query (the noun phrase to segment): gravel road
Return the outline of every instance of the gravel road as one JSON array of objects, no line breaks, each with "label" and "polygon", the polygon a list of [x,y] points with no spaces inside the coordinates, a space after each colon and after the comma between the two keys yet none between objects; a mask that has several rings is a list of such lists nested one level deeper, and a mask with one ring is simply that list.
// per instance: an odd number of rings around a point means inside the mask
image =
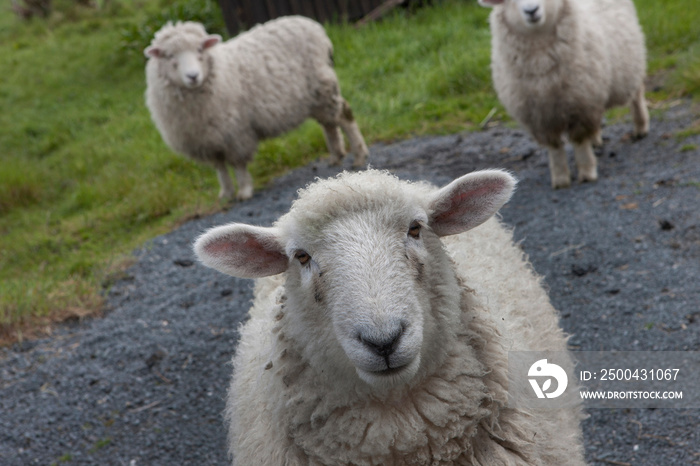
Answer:
[{"label": "gravel road", "polygon": [[[222,412],[231,369],[229,362],[236,347],[238,324],[244,319],[252,297],[252,281],[223,276],[196,263],[190,248],[193,239],[207,227],[233,221],[269,225],[288,209],[297,189],[317,177],[326,177],[338,172],[320,161],[283,176],[252,198],[221,213],[189,222],[172,232],[154,239],[134,253],[138,261],[106,293],[109,310],[104,317],[61,326],[52,337],[0,349],[0,465],[222,465],[227,463]],[[523,131],[498,126],[482,132],[423,138],[371,146],[371,164],[407,179],[426,179],[440,185],[475,169],[501,167],[511,170],[520,180],[519,189],[501,213],[546,283],[574,350],[700,350],[700,135],[681,140],[675,134],[698,119],[687,101],[653,116],[650,136],[638,142],[629,141],[630,123],[604,128],[606,143],[599,160],[600,181],[593,184],[574,184],[570,190],[551,191],[546,156]],[[588,462],[597,465],[700,465],[700,409],[593,409],[583,425]]]}]

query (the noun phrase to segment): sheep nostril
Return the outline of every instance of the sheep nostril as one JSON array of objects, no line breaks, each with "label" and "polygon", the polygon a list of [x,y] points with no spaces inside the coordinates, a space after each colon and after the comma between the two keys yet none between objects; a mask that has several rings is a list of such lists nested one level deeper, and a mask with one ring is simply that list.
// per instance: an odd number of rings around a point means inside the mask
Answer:
[{"label": "sheep nostril", "polygon": [[380,357],[385,358],[389,357],[397,348],[401,337],[403,333],[403,326],[395,331],[392,335],[384,338],[374,338],[361,335],[359,336],[359,340],[369,349]]},{"label": "sheep nostril", "polygon": [[537,12],[538,12],[539,8],[539,6],[534,6],[526,9],[524,9],[524,13],[528,15],[529,16],[534,17]]}]

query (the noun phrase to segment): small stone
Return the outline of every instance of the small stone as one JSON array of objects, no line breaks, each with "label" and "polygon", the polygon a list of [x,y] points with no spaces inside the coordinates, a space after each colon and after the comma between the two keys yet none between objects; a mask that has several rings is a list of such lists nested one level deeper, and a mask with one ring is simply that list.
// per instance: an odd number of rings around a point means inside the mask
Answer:
[{"label": "small stone", "polygon": [[659,220],[659,224],[660,228],[664,231],[668,231],[674,229],[675,226],[669,221],[665,219],[661,220]]}]

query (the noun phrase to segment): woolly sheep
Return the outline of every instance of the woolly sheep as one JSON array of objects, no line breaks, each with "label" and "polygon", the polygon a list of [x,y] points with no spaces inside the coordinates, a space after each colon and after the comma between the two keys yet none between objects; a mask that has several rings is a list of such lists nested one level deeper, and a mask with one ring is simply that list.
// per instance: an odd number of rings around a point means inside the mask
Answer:
[{"label": "woolly sheep", "polygon": [[386,172],[370,170],[316,182],[302,191],[289,212],[269,228],[234,223],[210,229],[195,241],[195,253],[204,264],[236,277],[258,278],[249,320],[241,327],[226,412],[229,429],[229,448],[235,464],[296,465],[577,465],[583,464],[579,401],[568,408],[538,412],[506,406],[508,350],[566,351],[566,341],[548,297],[508,231],[492,215],[509,199],[515,180],[498,169],[467,174],[439,190],[427,184],[400,181]]},{"label": "woolly sheep", "polygon": [[146,101],[154,122],[167,145],[175,151],[215,167],[221,188],[220,198],[233,198],[235,191],[226,164],[233,166],[238,182],[238,200],[250,198],[253,192],[252,178],[247,169],[260,140],[277,136],[298,126],[309,117],[316,119],[322,126],[333,164],[339,164],[344,156],[344,144],[340,128],[345,132],[355,157],[354,166],[364,166],[368,150],[348,103],[341,96],[337,77],[332,66],[332,45],[322,26],[314,21],[298,16],[289,16],[268,22],[223,43],[219,35],[209,35],[201,24],[193,22],[168,23],[156,33],[151,45],[145,49],[147,86]]},{"label": "woolly sheep", "polygon": [[643,36],[632,0],[479,0],[480,5],[494,8],[490,16],[492,39],[492,78],[499,98],[509,113],[533,135],[537,142],[548,149],[552,188],[570,187],[571,181],[562,135],[566,134],[573,145],[579,181],[597,181],[597,163],[591,143],[602,144],[600,129],[604,110],[631,102],[635,136],[642,137],[648,133],[649,117],[644,96],[644,80],[646,69],[646,53]]}]

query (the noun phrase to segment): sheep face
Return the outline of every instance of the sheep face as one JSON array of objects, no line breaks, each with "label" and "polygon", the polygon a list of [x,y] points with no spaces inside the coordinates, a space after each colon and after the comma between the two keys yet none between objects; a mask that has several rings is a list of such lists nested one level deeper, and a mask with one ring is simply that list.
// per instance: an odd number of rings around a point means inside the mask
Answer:
[{"label": "sheep face", "polygon": [[394,385],[411,380],[420,366],[423,339],[433,340],[436,335],[425,335],[435,329],[424,322],[430,318],[430,293],[431,261],[428,241],[433,241],[432,247],[439,249],[439,239],[429,231],[426,211],[394,204],[390,217],[382,209],[361,211],[335,219],[311,235],[295,234],[286,244],[287,255],[294,258],[287,271],[287,291],[291,307],[298,306],[307,310],[306,323],[302,328],[314,326],[322,331],[320,341],[333,341],[337,358],[333,365],[355,372],[363,380],[372,385]]},{"label": "sheep face", "polygon": [[434,368],[445,350],[442,333],[459,319],[460,290],[451,262],[443,248],[440,237],[466,231],[486,221],[509,199],[515,180],[507,173],[493,170],[469,174],[440,189],[402,182],[385,173],[371,170],[317,183],[307,188],[290,212],[269,229],[235,223],[215,228],[201,236],[195,243],[195,252],[204,264],[235,276],[256,278],[285,272],[286,316],[292,323],[284,328],[285,336],[295,343],[310,366],[333,377],[358,379],[379,389],[405,384]]},{"label": "sheep face", "polygon": [[154,44],[144,50],[145,57],[156,61],[159,68],[159,74],[175,85],[187,88],[196,88],[202,85],[207,77],[210,70],[210,62],[209,49],[221,41],[221,35],[207,35],[202,26],[195,23],[179,23],[175,26],[168,24],[155,35]]},{"label": "sheep face", "polygon": [[502,5],[504,16],[507,24],[522,33],[533,32],[550,29],[558,16],[561,5],[561,0],[479,0],[479,4],[486,7],[494,7]]}]

